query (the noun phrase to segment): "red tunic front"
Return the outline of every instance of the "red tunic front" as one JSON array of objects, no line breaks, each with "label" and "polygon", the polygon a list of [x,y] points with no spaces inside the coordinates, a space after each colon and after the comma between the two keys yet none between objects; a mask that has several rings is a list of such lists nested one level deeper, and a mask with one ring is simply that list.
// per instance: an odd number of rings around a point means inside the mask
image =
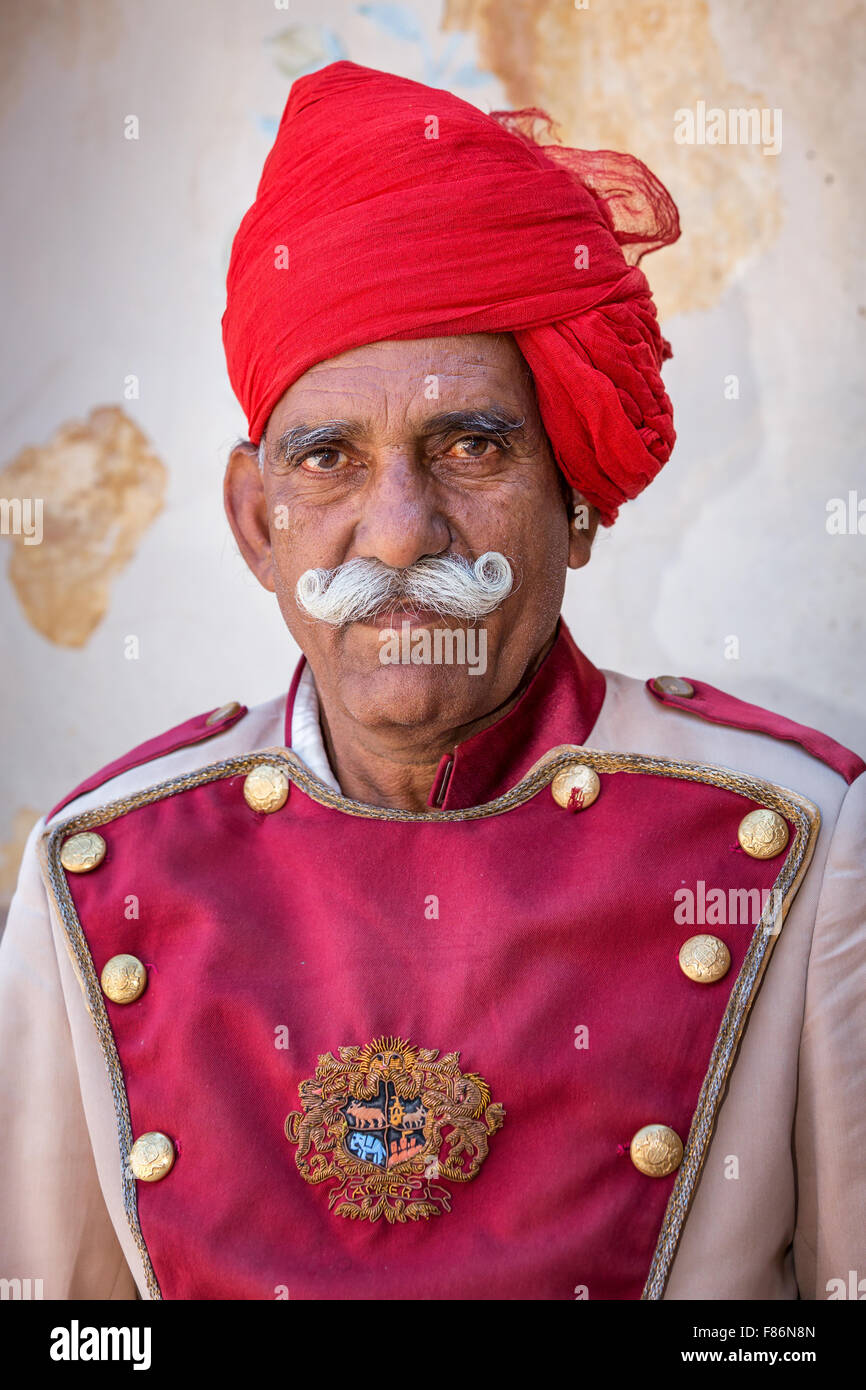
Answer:
[{"label": "red tunic front", "polygon": [[[67,879],[97,977],[109,958],[128,951],[148,966],[148,988],[135,1004],[105,1003],[125,1085],[133,1136],[156,1130],[172,1137],[178,1158],[162,1182],[135,1184],[141,1231],[162,1297],[220,1299],[637,1299],[644,1287],[677,1173],[659,1179],[637,1171],[628,1144],[642,1125],[667,1124],[686,1143],[719,1030],[756,930],[752,924],[684,926],[676,922],[676,894],[683,886],[770,890],[788,858],[752,859],[737,845],[738,824],[765,798],[664,770],[640,771],[621,758],[620,770],[602,771],[599,799],[575,815],[556,803],[547,785],[488,816],[451,820],[374,810],[359,816],[337,796],[327,804],[294,782],[286,804],[274,814],[254,813],[243,798],[244,772],[224,774],[133,807],[99,825],[108,851],[99,869]],[[589,743],[604,681],[562,630],[549,657],[511,714],[460,747],[438,796],[445,812],[478,805],[511,789],[555,745]],[[447,1128],[437,1131],[441,1152],[406,1184],[404,1196],[431,1211],[368,1214],[363,1174],[381,1175],[432,1132],[419,1127],[441,1102],[466,1144],[459,1162],[477,1170],[468,1182],[448,1178]],[[676,959],[683,940],[703,930],[724,939],[733,960],[727,976],[710,986],[686,978]],[[318,1119],[326,1098],[343,1132],[339,1155],[368,1164],[355,1187],[333,1176],[310,1182],[334,1155]],[[123,906],[131,893],[139,899],[139,918],[128,921]]]}]

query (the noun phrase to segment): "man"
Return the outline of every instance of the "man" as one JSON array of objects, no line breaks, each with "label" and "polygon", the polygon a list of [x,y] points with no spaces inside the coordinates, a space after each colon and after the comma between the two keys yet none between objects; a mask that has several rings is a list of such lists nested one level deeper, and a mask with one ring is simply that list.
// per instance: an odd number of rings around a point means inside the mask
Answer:
[{"label": "man", "polygon": [[595,531],[655,476],[674,440],[659,368],[667,352],[638,258],[678,235],[671,198],[637,161],[538,144],[539,112],[487,116],[446,93],[341,62],[295,83],[256,197],[234,243],[223,329],[230,373],[250,425],[226,469],[225,508],[240,549],[305,654],[288,693],[253,711],[233,702],[183,724],[96,773],[33,830],[3,949],[5,1275],[43,1278],[47,1297],[248,1299],[784,1299],[844,1296],[863,1259],[864,762],[829,738],[689,678],[632,679],[594,667],[559,618],[567,569],[587,564]]}]

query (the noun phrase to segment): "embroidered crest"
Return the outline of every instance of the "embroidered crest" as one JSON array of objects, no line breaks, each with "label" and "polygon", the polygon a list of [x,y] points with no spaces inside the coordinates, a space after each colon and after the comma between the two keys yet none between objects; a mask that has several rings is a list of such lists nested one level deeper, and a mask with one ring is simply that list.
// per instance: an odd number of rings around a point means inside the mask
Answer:
[{"label": "embroidered crest", "polygon": [[488,1138],[503,1124],[503,1105],[491,1101],[490,1088],[480,1075],[459,1070],[459,1052],[449,1053],[437,1062],[438,1050],[420,1049],[402,1038],[382,1036],[362,1046],[338,1047],[339,1060],[330,1052],[319,1057],[315,1076],[299,1084],[302,1109],[288,1114],[285,1124],[286,1137],[297,1146],[295,1162],[304,1179],[314,1184],[337,1179],[329,1194],[329,1207],[340,1216],[374,1221],[384,1215],[389,1223],[427,1218],[450,1210],[451,1192],[441,1181],[464,1182],[475,1177],[488,1153]]}]

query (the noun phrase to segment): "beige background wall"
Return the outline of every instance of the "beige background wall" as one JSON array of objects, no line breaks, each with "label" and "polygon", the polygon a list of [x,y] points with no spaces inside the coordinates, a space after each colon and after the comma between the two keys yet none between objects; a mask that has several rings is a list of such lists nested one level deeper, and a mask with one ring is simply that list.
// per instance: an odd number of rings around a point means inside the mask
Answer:
[{"label": "beige background wall", "polygon": [[[0,162],[4,199],[1,497],[44,497],[43,544],[0,538],[3,652],[0,901],[10,893],[26,828],[77,780],[145,737],[232,697],[252,704],[286,687],[296,657],[273,602],[245,572],[220,511],[221,464],[244,423],[226,380],[219,327],[230,238],[250,200],[293,76],[341,56],[450,88],[485,108],[538,103],[559,120],[564,142],[633,151],[665,181],[679,203],[684,234],[677,245],[644,261],[675,356],[665,369],[680,438],[672,460],[652,487],[600,540],[590,569],[570,578],[565,613],[578,640],[596,662],[644,677],[664,671],[696,675],[866,749],[863,615],[866,534],[827,534],[827,501],[866,496],[861,391],[866,304],[862,283],[863,7],[832,0],[816,6],[781,0],[592,0],[584,10],[565,0],[407,0],[390,6],[334,0],[147,0],[6,0],[0,23]],[[696,105],[782,109],[782,151],[774,157],[757,146],[677,145],[674,112]],[[725,399],[725,379],[738,377],[739,398]],[[139,139],[124,138],[128,116],[138,117]]]}]

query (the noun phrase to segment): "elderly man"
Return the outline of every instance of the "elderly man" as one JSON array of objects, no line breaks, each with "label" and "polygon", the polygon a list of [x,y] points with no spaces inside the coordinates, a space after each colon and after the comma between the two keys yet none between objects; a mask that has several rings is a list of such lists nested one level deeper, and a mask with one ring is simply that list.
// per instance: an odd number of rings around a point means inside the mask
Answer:
[{"label": "elderly man", "polygon": [[295,83],[257,194],[234,243],[223,329],[230,374],[250,425],[226,469],[226,512],[241,552],[304,653],[288,693],[257,709],[225,704],[139,747],[78,787],[32,833],[3,949],[4,1276],[42,1278],[46,1297],[174,1299],[778,1299],[846,1297],[866,1272],[862,1038],[864,1034],[864,762],[829,738],[688,678],[632,679],[594,667],[559,618],[567,569],[587,564],[595,531],[650,482],[673,446],[671,412],[658,372],[668,353],[638,260],[679,233],[670,196],[638,161],[541,144],[540,112],[484,114],[447,93],[341,62]]}]

